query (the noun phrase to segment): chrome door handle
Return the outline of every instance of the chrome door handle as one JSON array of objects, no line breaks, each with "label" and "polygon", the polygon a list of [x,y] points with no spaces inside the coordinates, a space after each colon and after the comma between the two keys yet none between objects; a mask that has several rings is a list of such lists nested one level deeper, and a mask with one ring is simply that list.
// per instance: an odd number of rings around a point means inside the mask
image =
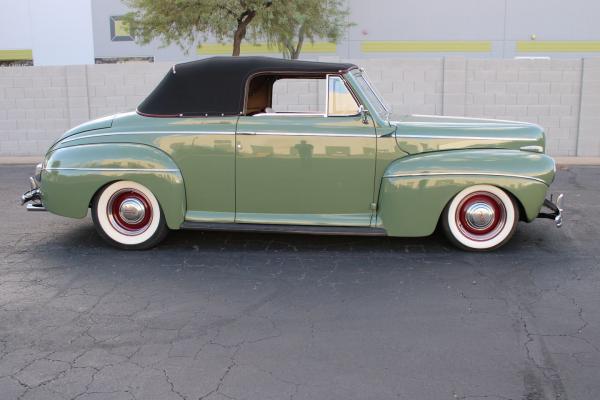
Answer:
[{"label": "chrome door handle", "polygon": [[237,134],[242,135],[256,135],[256,132],[243,131],[239,131],[238,133],[237,131]]}]

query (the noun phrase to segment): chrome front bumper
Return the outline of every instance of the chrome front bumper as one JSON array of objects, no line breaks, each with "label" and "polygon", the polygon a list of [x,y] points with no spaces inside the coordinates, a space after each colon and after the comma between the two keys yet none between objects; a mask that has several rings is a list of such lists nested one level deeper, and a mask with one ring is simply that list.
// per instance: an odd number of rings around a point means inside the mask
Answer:
[{"label": "chrome front bumper", "polygon": [[542,218],[553,219],[557,227],[560,228],[563,223],[563,216],[562,218],[563,206],[564,194],[560,193],[557,197],[555,203],[553,200],[553,196],[549,199],[545,199],[542,206],[550,210],[550,212],[541,212],[538,214],[538,218]]}]

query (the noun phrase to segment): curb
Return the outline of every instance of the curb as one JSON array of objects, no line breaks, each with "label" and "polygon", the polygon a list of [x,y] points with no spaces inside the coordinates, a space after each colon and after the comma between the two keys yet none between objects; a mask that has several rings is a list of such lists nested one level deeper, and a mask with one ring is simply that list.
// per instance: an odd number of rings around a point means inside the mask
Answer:
[{"label": "curb", "polygon": [[578,166],[600,166],[600,157],[554,157],[554,158],[559,166],[567,165]]},{"label": "curb", "polygon": [[35,165],[43,161],[43,156],[0,156],[0,165],[19,165],[28,164]]}]

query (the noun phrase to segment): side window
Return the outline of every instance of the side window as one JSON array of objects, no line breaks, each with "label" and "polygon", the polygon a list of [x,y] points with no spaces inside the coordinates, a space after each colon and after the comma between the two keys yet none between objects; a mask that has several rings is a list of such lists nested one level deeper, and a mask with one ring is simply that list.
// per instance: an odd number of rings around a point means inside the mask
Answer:
[{"label": "side window", "polygon": [[317,79],[295,78],[283,78],[275,81],[272,90],[272,105],[267,112],[282,113],[300,113],[321,114],[325,114],[325,95],[324,91],[325,79],[321,78]]},{"label": "side window", "polygon": [[328,76],[327,111],[327,115],[332,116],[357,115],[359,107],[354,98],[342,80],[339,76]]}]

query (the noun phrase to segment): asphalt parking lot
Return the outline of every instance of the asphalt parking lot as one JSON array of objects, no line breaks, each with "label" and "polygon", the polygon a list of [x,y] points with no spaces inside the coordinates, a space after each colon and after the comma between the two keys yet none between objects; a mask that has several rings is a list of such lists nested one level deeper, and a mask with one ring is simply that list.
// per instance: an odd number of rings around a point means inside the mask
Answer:
[{"label": "asphalt parking lot", "polygon": [[0,166],[0,399],[261,399],[361,400],[370,399],[459,399],[594,400],[600,397],[600,167],[563,167],[552,189],[566,192],[566,226],[557,230],[549,219],[522,225],[510,244],[495,253],[475,254],[454,250],[441,235],[420,239],[341,237],[238,233],[173,232],[160,247],[144,252],[123,252],[107,247],[96,234],[90,218],[74,220],[43,213],[27,213],[16,201],[25,189],[33,166]]}]

